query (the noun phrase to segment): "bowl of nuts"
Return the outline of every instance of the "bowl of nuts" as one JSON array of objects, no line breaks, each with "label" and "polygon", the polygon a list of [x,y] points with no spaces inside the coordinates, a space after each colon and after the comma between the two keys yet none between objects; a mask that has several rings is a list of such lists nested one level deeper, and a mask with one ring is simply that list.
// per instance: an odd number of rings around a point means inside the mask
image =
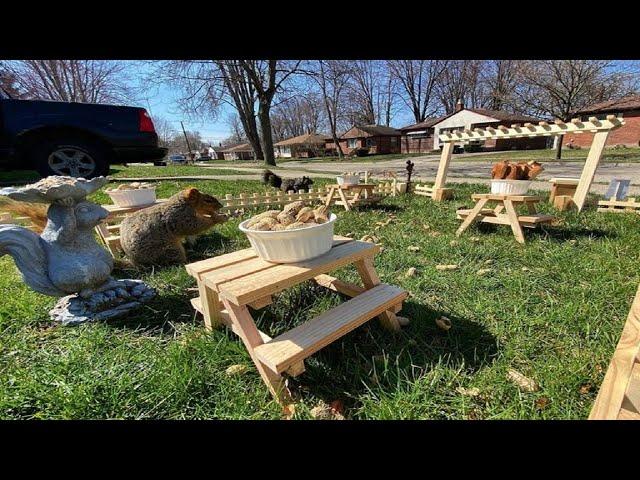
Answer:
[{"label": "bowl of nuts", "polygon": [[246,234],[252,246],[260,258],[267,261],[277,263],[292,263],[299,262],[320,256],[330,250],[332,246],[334,226],[337,216],[329,212],[327,207],[323,206],[315,208],[305,206],[303,202],[299,201],[287,205],[281,210],[270,210],[257,215],[241,223],[238,228]]},{"label": "bowl of nuts", "polygon": [[114,189],[107,189],[106,192],[111,198],[114,204],[119,207],[134,207],[150,205],[156,202],[156,198],[155,185],[148,183],[135,182],[128,184],[122,184]]}]

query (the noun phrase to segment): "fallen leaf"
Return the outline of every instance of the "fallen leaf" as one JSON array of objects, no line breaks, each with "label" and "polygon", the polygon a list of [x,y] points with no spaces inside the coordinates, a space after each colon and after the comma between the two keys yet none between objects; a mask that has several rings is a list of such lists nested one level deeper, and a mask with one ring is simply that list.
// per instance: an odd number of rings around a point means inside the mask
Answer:
[{"label": "fallen leaf", "polygon": [[435,266],[435,268],[440,271],[444,271],[455,270],[459,268],[459,265],[455,264],[448,265],[444,264],[440,264]]},{"label": "fallen leaf", "polygon": [[480,391],[479,388],[475,387],[469,388],[459,387],[455,390],[460,394],[465,396],[476,397],[480,395]]},{"label": "fallen leaf", "polygon": [[484,264],[487,265],[491,265],[495,263],[495,260],[491,259],[486,259],[488,260],[485,260]]},{"label": "fallen leaf", "polygon": [[334,414],[338,414],[342,415],[344,412],[344,406],[342,401],[340,400],[334,400],[330,405],[331,409]]},{"label": "fallen leaf", "polygon": [[470,237],[470,241],[474,242],[478,242],[480,241],[480,237],[475,236],[471,236],[473,237]]},{"label": "fallen leaf", "polygon": [[236,364],[228,367],[225,371],[225,373],[229,376],[238,375],[244,373],[248,370],[247,366],[243,364]]},{"label": "fallen leaf", "polygon": [[587,384],[583,384],[580,388],[580,394],[585,395],[589,393],[592,389],[592,385],[588,383]]},{"label": "fallen leaf", "polygon": [[430,238],[431,237],[435,237],[433,238],[440,236],[441,234],[441,232],[437,231],[433,231],[429,233]]},{"label": "fallen leaf", "polygon": [[406,317],[397,315],[396,317],[400,326],[406,326],[410,324],[410,319]]},{"label": "fallen leaf", "polygon": [[483,276],[493,271],[491,270],[493,269],[487,268],[485,269],[481,269],[476,272],[478,276]]},{"label": "fallen leaf", "polygon": [[410,267],[406,272],[404,276],[408,278],[411,277],[415,276],[417,273],[417,269],[414,267]]},{"label": "fallen leaf", "polygon": [[420,251],[420,247],[416,246],[409,246],[407,249],[408,251],[413,252],[418,252]]},{"label": "fallen leaf", "polygon": [[529,272],[532,270],[527,267],[522,267],[521,271],[522,270],[524,272]]},{"label": "fallen leaf", "polygon": [[310,412],[312,417],[319,420],[344,420],[344,416],[340,413],[333,410],[331,406],[323,402],[316,406],[317,407],[312,408]]},{"label": "fallen leaf", "polygon": [[535,405],[538,410],[542,410],[546,408],[550,402],[550,400],[546,397],[541,397],[537,399],[536,398]]},{"label": "fallen leaf", "polygon": [[362,241],[370,243],[376,243],[380,240],[376,237],[371,235],[365,235],[359,240]]},{"label": "fallen leaf", "polygon": [[430,225],[426,224],[422,224],[424,225],[422,226],[424,230],[430,230],[431,226],[430,228]]},{"label": "fallen leaf", "polygon": [[446,331],[450,330],[452,326],[452,322],[449,318],[445,316],[441,316],[435,320],[436,325],[441,329],[445,331]]},{"label": "fallen leaf", "polygon": [[539,390],[539,386],[537,382],[530,378],[525,376],[519,372],[513,369],[510,369],[507,374],[507,378],[517,385],[521,390],[529,392],[534,392]]},{"label": "fallen leaf", "polygon": [[283,414],[286,420],[291,420],[295,414],[295,404],[289,404],[284,406],[283,407]]},{"label": "fallen leaf", "polygon": [[460,242],[456,240],[452,240],[450,243],[450,246],[454,247],[458,245],[459,243]]}]

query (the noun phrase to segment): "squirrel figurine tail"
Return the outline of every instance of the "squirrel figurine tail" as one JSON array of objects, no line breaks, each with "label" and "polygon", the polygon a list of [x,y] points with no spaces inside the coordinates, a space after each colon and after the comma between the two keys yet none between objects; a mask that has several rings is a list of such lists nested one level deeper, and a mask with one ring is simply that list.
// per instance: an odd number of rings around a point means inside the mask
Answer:
[{"label": "squirrel figurine tail", "polygon": [[0,226],[0,257],[8,253],[13,259],[20,272],[25,283],[36,292],[52,296],[64,296],[66,293],[56,287],[48,277],[48,259],[41,239],[38,234],[22,226],[9,224]]}]

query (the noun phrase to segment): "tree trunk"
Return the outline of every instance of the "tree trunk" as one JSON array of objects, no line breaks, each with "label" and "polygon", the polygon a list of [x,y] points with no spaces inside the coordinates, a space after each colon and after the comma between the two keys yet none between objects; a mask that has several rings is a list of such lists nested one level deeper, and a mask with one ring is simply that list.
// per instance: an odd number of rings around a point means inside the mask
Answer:
[{"label": "tree trunk", "polygon": [[555,159],[557,160],[561,160],[562,144],[564,136],[563,135],[559,135],[561,136],[558,136],[558,139],[556,147],[556,154]]},{"label": "tree trunk", "polygon": [[272,166],[276,166],[272,136],[270,114],[270,100],[268,104],[262,101],[259,103],[258,114],[260,124],[262,152],[263,152],[265,164]]}]

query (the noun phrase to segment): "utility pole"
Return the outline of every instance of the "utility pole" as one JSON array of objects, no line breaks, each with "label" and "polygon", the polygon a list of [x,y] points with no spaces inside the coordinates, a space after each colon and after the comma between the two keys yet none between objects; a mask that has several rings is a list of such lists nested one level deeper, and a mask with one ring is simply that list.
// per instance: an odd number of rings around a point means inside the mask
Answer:
[{"label": "utility pole", "polygon": [[193,163],[193,157],[191,149],[185,129],[182,121],[181,120],[181,125],[185,139],[188,149],[188,158],[189,158],[191,163]]}]

